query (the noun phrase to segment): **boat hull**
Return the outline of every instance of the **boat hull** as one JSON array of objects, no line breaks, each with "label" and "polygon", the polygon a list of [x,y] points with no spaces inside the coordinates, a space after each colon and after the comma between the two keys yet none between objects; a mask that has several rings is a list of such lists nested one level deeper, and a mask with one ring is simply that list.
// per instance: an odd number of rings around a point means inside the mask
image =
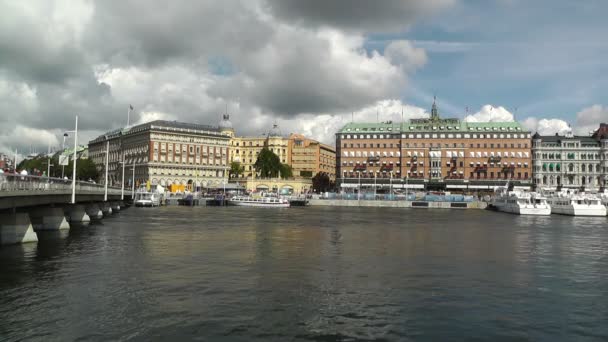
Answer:
[{"label": "boat hull", "polygon": [[607,212],[606,207],[602,206],[573,206],[552,206],[552,213],[556,214],[574,216],[606,216]]},{"label": "boat hull", "polygon": [[507,205],[493,204],[494,208],[498,211],[515,214],[522,215],[530,215],[543,216],[547,216],[551,214],[551,207],[547,206],[536,207],[530,206],[523,206]]},{"label": "boat hull", "polygon": [[255,202],[251,202],[233,201],[229,200],[227,204],[235,206],[251,207],[255,207],[274,208],[286,208],[290,207],[290,203],[269,203]]}]

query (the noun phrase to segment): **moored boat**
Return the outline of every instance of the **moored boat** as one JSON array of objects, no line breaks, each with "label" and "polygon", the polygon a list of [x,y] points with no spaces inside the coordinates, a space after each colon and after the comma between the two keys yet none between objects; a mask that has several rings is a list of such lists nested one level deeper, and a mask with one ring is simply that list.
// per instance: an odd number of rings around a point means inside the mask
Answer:
[{"label": "moored boat", "polygon": [[261,196],[235,196],[229,199],[228,202],[229,205],[241,206],[256,207],[267,207],[286,208],[291,206],[289,200],[277,196],[263,195]]},{"label": "moored boat", "polygon": [[499,211],[522,215],[551,215],[551,206],[547,203],[547,199],[540,194],[523,190],[516,189],[509,191],[507,183],[507,186],[495,188],[495,194],[491,203],[491,207]]},{"label": "moored boat", "polygon": [[548,203],[551,205],[552,213],[565,215],[578,216],[606,216],[607,212],[606,206],[602,204],[600,197],[594,194],[582,192],[578,192],[574,190],[548,191],[542,192],[546,194]]}]

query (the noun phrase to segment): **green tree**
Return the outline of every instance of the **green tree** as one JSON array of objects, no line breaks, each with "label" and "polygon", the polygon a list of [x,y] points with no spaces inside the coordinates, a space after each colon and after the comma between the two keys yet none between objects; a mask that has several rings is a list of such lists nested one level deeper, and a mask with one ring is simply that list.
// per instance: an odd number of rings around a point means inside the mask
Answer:
[{"label": "green tree", "polygon": [[329,177],[326,173],[322,172],[318,172],[312,179],[312,185],[314,190],[318,192],[325,192],[331,189],[331,182]]},{"label": "green tree", "polygon": [[277,177],[282,165],[278,156],[273,152],[266,147],[264,147],[260,152],[256,161],[254,165],[255,170],[260,174],[260,177]]},{"label": "green tree", "polygon": [[293,172],[292,167],[287,164],[281,164],[280,169],[280,177],[284,179],[293,177]]},{"label": "green tree", "polygon": [[240,162],[233,161],[230,165],[230,172],[229,174],[230,178],[238,178],[239,175],[243,174],[244,170],[244,167],[242,166]]},{"label": "green tree", "polygon": [[[90,179],[98,181],[100,176],[98,171],[94,163],[91,159],[78,159],[76,166],[76,179],[79,180],[85,180],[85,181]],[[65,176],[71,178],[73,170],[73,160],[70,160],[69,164],[65,166]],[[57,167],[55,170],[59,172],[59,177],[61,172],[61,167]]]}]

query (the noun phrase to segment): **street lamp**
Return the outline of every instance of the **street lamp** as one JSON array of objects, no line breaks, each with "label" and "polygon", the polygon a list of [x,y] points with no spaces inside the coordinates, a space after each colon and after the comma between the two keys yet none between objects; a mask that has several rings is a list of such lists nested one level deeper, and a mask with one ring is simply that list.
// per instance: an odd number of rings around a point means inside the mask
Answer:
[{"label": "street lamp", "polygon": [[[62,154],[64,153],[65,149],[65,141],[68,136],[68,134],[67,132],[63,134],[62,152]],[[64,174],[65,165],[62,164],[62,174],[61,178],[64,179],[65,175]]]},{"label": "street lamp", "polygon": [[75,199],[76,181],[76,177],[77,155],[77,145],[78,117],[76,114],[75,121],[75,130],[72,131],[68,131],[64,133],[64,140],[65,142],[65,137],[67,137],[69,132],[70,133],[74,133],[74,144],[73,161],[74,159],[73,166],[72,187],[71,203],[75,205]]},{"label": "street lamp", "polygon": [[104,202],[107,202],[108,194],[108,174],[109,154],[109,139],[108,141],[106,136],[107,143],[106,146],[106,154],[105,169],[105,173],[104,192]]}]

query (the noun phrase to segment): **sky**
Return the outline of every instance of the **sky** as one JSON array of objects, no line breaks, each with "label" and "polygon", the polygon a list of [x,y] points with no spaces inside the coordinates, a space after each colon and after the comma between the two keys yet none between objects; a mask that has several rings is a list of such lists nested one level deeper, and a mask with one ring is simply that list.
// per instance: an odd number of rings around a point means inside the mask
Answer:
[{"label": "sky", "polygon": [[605,21],[608,2],[601,0],[566,1],[562,0],[383,0],[225,0],[221,1],[87,0],[0,0],[0,153],[16,150],[21,154],[61,147],[64,131],[73,130],[75,115],[79,116],[79,144],[83,144],[106,131],[127,125],[127,110],[132,104],[131,124],[160,119],[216,125],[227,110],[238,135],[262,135],[276,123],[283,134],[300,133],[333,145],[336,131],[351,120],[372,122],[427,117],[435,95],[441,115],[473,121],[519,121],[532,131],[547,134],[573,132],[584,136],[608,120],[606,93],[608,86],[608,25]]}]

